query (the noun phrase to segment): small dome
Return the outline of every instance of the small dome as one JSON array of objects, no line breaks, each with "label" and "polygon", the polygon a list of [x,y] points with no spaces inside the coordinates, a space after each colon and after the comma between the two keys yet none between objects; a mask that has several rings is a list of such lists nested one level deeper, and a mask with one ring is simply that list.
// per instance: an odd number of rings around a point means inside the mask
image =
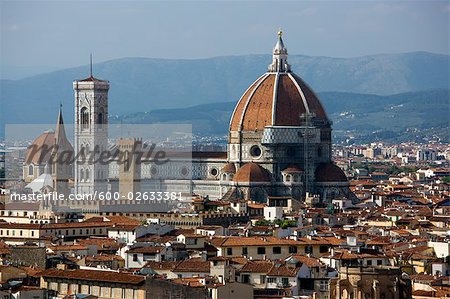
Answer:
[{"label": "small dome", "polygon": [[255,163],[251,162],[247,163],[240,168],[237,172],[233,179],[233,181],[238,182],[270,182],[270,175],[268,171],[261,166]]},{"label": "small dome", "polygon": [[34,140],[32,144],[28,148],[25,160],[25,164],[33,164],[37,165],[46,164],[50,161],[52,151],[51,150],[54,144],[55,140],[55,133],[52,131],[46,131]]},{"label": "small dome", "polygon": [[232,173],[232,174],[236,173],[236,168],[234,164],[235,163],[227,163],[222,169],[222,173]]},{"label": "small dome", "polygon": [[332,163],[323,163],[318,166],[315,173],[315,177],[317,182],[347,182],[347,178],[345,174],[340,167]]},{"label": "small dome", "polygon": [[289,165],[288,167],[281,171],[284,173],[300,173],[304,171],[298,166],[293,164],[294,165]]}]

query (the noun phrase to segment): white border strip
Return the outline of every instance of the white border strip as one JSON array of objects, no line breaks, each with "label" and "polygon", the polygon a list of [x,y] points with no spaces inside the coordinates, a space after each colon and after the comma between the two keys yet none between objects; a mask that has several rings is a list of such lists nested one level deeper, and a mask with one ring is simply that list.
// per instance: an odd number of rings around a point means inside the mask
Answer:
[{"label": "white border strip", "polygon": [[294,83],[298,90],[301,96],[306,112],[307,113],[309,114],[310,112],[308,104],[306,100],[306,98],[302,90],[291,73],[288,73],[288,75]]}]

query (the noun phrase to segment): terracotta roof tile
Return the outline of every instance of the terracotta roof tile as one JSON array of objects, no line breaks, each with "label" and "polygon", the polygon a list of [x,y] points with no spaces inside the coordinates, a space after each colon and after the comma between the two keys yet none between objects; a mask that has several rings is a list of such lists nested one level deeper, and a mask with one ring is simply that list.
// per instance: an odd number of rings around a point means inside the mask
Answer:
[{"label": "terracotta roof tile", "polygon": [[316,170],[315,175],[316,181],[321,182],[346,182],[347,178],[343,171],[336,165],[331,163],[323,163],[318,166]]},{"label": "terracotta roof tile", "polygon": [[270,176],[268,171],[261,166],[255,163],[251,162],[247,163],[238,170],[233,179],[233,181],[238,182],[270,182]]},{"label": "terracotta roof tile", "polygon": [[132,284],[136,285],[141,284],[145,282],[145,276],[134,275],[126,273],[121,273],[109,271],[85,270],[66,270],[48,269],[39,273],[39,276],[51,278],[66,279],[86,280],[90,281],[105,282],[117,283]]},{"label": "terracotta roof tile", "polygon": [[209,273],[210,271],[210,262],[208,261],[204,261],[198,258],[191,258],[193,259],[186,260],[179,262],[173,270],[173,272],[185,272],[204,273]]},{"label": "terracotta roof tile", "polygon": [[241,268],[240,272],[243,273],[268,273],[273,266],[272,262],[268,260],[250,260]]}]

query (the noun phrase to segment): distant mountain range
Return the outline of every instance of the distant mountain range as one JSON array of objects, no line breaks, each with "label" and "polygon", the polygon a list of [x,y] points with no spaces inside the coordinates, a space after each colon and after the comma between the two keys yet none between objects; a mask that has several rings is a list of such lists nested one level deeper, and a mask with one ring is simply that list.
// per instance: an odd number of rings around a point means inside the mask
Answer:
[{"label": "distant mountain range", "polygon": [[[335,129],[347,127],[377,126],[373,119],[368,118],[369,114],[378,117],[387,117],[389,111],[381,112],[385,108],[398,104],[396,97],[400,97],[404,106],[405,125],[415,126],[410,121],[414,120],[424,124],[424,119],[440,120],[436,115],[448,111],[448,96],[449,76],[449,56],[424,52],[415,52],[400,54],[385,54],[352,58],[313,57],[298,55],[289,55],[289,61],[295,72],[303,78],[321,97],[326,109],[335,123]],[[149,112],[150,118],[166,120],[174,115],[178,115],[178,121],[183,121],[188,111],[192,116],[197,113],[214,114],[217,124],[227,123],[231,109],[244,91],[258,76],[266,71],[266,67],[271,61],[270,55],[248,55],[189,60],[174,60],[143,58],[125,58],[94,64],[94,75],[99,78],[109,80],[111,84],[109,108],[111,118],[116,119],[124,115],[123,120],[145,118],[140,114],[132,114],[140,111]],[[73,98],[72,81],[87,76],[88,67],[84,66],[47,73],[19,80],[0,80],[0,129],[6,123],[54,123],[60,102],[64,107],[65,120],[73,123]],[[444,106],[438,111],[431,107],[420,112],[413,109],[415,105],[430,106],[430,100],[438,98],[440,104],[447,91],[447,111]],[[357,119],[339,115],[343,112],[357,113]],[[379,107],[379,114],[373,114],[375,107]],[[209,131],[217,132],[213,125]],[[414,99],[414,104],[409,104],[409,99]],[[197,127],[202,128],[201,124],[197,121]],[[402,93],[397,96],[384,96]]]},{"label": "distant mountain range", "polygon": [[[318,94],[330,117],[333,121],[333,126],[335,137],[341,140],[350,136],[355,137],[359,141],[370,141],[378,139],[386,139],[411,140],[417,137],[423,138],[419,133],[431,130],[443,140],[448,140],[450,108],[449,102],[450,98],[450,89],[438,89],[427,91],[404,93],[388,96],[384,96],[338,92],[323,92]],[[156,110],[149,112],[140,112],[111,118],[111,123],[133,123],[137,124],[156,123],[188,123],[193,124],[193,132],[198,135],[227,135],[229,123],[235,102],[218,103],[198,105],[186,108]]]}]

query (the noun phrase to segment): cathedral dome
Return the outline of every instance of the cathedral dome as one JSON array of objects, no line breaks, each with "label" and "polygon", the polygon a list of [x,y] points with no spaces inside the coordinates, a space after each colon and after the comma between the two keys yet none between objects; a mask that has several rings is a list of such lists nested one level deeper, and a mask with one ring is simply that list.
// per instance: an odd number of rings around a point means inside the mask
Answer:
[{"label": "cathedral dome", "polygon": [[228,162],[230,163],[228,163],[222,168],[222,172],[225,173],[232,173],[232,174],[236,173],[236,168],[234,164],[235,163]]},{"label": "cathedral dome", "polygon": [[345,174],[340,167],[332,163],[323,163],[318,166],[315,173],[315,177],[317,182],[347,182],[347,178]]},{"label": "cathedral dome", "polygon": [[284,173],[301,173],[303,172],[303,168],[302,170],[298,165],[289,165],[289,166],[281,171]]},{"label": "cathedral dome", "polygon": [[268,171],[261,166],[255,163],[251,162],[247,163],[240,168],[235,175],[233,179],[233,181],[238,182],[270,182],[270,176]]},{"label": "cathedral dome", "polygon": [[230,131],[251,131],[262,130],[266,126],[301,126],[301,115],[308,115],[325,123],[329,122],[325,111],[321,103],[316,95],[308,85],[297,75],[290,71],[290,67],[287,63],[287,51],[284,45],[281,36],[279,32],[279,38],[273,53],[273,62],[269,67],[269,71],[256,80],[245,92],[240,99],[234,110],[230,123]]},{"label": "cathedral dome", "polygon": [[28,148],[25,159],[25,164],[33,164],[37,165],[46,164],[50,161],[51,155],[51,148],[53,147],[55,140],[55,133],[52,131],[46,131],[34,140],[32,144]]}]

